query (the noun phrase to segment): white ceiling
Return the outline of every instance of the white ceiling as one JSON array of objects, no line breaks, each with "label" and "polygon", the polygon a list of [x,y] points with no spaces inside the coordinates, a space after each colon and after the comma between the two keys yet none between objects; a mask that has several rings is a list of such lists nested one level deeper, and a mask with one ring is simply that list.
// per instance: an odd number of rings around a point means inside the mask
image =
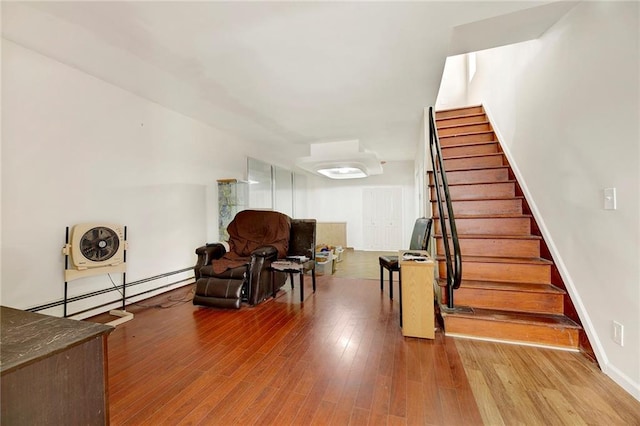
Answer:
[{"label": "white ceiling", "polygon": [[259,143],[287,146],[293,157],[308,154],[308,144],[326,141],[358,139],[363,147],[376,152],[382,161],[413,159],[419,139],[423,107],[435,104],[446,55],[537,37],[565,13],[573,3],[536,1],[400,2],[77,2],[2,2],[3,37],[194,118]]}]

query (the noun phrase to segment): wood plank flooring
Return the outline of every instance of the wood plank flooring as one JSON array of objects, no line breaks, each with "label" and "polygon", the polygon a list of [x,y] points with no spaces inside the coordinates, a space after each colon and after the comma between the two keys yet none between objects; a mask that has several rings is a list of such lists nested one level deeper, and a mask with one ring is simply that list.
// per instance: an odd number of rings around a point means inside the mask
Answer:
[{"label": "wood plank flooring", "polygon": [[[297,289],[280,292],[277,298],[256,306],[230,311],[193,306],[190,301],[192,285],[141,303],[148,306],[163,305],[165,309],[132,305],[127,309],[136,314],[133,320],[118,326],[109,338],[109,381],[111,425],[241,424],[280,425],[379,425],[580,424],[640,424],[640,405],[580,354],[453,339],[437,331],[435,340],[404,338],[399,327],[397,302],[389,300],[387,292],[380,294],[378,280],[326,275],[318,278],[317,292],[312,294],[310,279],[306,279],[305,303],[300,303]],[[377,255],[349,253],[337,270],[348,276],[349,263],[368,262],[377,273]]]},{"label": "wood plank flooring", "polygon": [[456,344],[471,386],[486,424],[497,425],[522,424],[531,425],[636,425],[640,424],[640,403],[627,394],[582,355],[577,353],[459,339]]}]

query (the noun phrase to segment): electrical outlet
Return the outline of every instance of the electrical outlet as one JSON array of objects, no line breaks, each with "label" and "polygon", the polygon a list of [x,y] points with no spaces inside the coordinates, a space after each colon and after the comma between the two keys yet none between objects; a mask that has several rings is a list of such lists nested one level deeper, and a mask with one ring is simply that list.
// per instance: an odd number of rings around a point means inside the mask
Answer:
[{"label": "electrical outlet", "polygon": [[615,321],[613,321],[613,341],[621,346],[623,346],[624,329],[623,325]]}]

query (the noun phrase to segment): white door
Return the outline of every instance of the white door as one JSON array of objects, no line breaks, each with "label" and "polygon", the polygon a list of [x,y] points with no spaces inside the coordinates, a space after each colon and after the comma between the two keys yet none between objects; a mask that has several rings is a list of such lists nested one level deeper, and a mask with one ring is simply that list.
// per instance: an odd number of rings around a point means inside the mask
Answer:
[{"label": "white door", "polygon": [[403,214],[402,191],[402,187],[381,187],[377,188],[367,188],[363,189],[363,234],[364,250],[384,251],[389,250],[393,251],[403,249],[402,244],[402,220]]}]

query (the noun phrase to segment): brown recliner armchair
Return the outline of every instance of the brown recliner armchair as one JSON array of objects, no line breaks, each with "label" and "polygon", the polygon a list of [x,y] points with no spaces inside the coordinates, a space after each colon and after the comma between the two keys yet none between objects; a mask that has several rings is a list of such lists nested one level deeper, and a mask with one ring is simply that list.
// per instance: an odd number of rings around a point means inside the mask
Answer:
[{"label": "brown recliner armchair", "polygon": [[286,275],[279,273],[272,274],[270,267],[272,261],[286,257],[289,249],[289,242],[291,231],[291,219],[287,215],[272,211],[246,210],[238,213],[227,228],[229,234],[228,251],[222,243],[209,244],[196,249],[198,259],[195,267],[196,287],[193,304],[227,308],[240,308],[241,302],[256,305],[274,294],[286,282]]}]

